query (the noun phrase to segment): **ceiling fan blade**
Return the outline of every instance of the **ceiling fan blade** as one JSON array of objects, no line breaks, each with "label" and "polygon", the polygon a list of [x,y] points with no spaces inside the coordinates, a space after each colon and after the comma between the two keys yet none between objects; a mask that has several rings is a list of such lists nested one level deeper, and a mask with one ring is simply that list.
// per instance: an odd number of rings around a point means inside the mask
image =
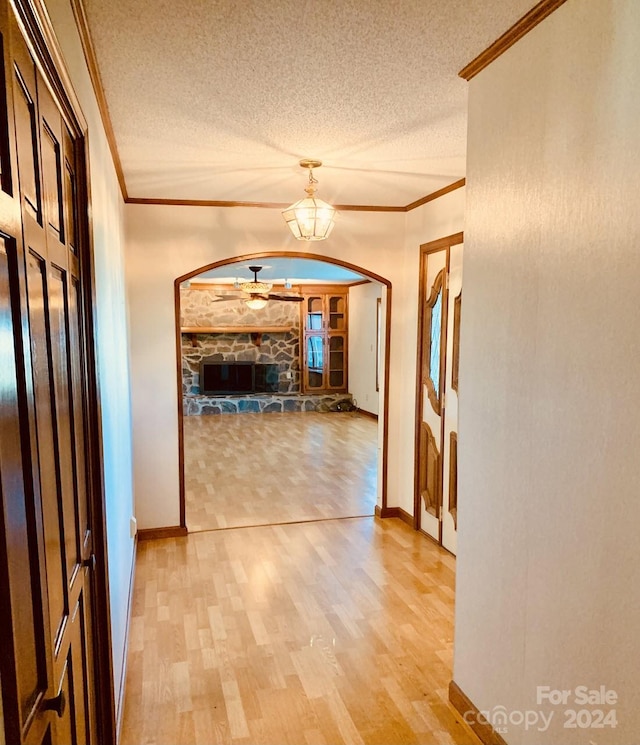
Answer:
[{"label": "ceiling fan blade", "polygon": [[232,301],[230,300],[247,299],[242,295],[224,295],[222,296],[218,295],[211,298],[210,302],[214,303]]},{"label": "ceiling fan blade", "polygon": [[268,299],[274,300],[296,302],[301,302],[305,299],[301,296],[286,295],[270,294]]}]

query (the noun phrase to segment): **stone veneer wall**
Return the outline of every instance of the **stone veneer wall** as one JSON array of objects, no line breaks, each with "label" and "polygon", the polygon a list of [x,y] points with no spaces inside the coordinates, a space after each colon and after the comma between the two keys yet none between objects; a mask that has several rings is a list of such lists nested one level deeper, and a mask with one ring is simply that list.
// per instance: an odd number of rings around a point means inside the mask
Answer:
[{"label": "stone veneer wall", "polygon": [[[199,381],[199,368],[202,360],[219,361],[246,361],[278,364],[278,393],[283,394],[295,394],[301,391],[300,348],[300,316],[299,303],[270,301],[264,309],[253,311],[247,307],[243,300],[215,301],[216,296],[236,293],[223,290],[205,290],[181,289],[181,326],[195,327],[220,326],[291,326],[292,330],[288,332],[264,333],[260,347],[256,346],[249,333],[199,334],[195,336],[197,346],[193,346],[191,335],[182,334],[182,351],[183,395],[194,396],[200,394]],[[185,406],[185,413],[201,413],[192,406]]]},{"label": "stone veneer wall", "polygon": [[188,395],[183,397],[183,411],[186,416],[199,415],[258,413],[318,411],[316,412],[347,411],[352,410],[353,402],[351,394],[337,394],[282,395],[274,394],[254,394],[250,396],[227,396],[221,397]]}]

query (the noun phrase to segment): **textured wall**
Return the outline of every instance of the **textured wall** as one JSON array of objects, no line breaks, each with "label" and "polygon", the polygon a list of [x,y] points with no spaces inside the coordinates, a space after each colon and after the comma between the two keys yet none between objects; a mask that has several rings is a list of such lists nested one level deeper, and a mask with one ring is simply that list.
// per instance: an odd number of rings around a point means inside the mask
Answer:
[{"label": "textured wall", "polygon": [[[640,313],[638,309],[640,219],[636,201],[640,190],[640,4],[636,0],[568,1],[470,83],[464,300],[461,333],[459,460],[459,546],[458,550],[454,679],[481,710],[501,705],[511,712],[554,711],[554,720],[546,732],[510,723],[504,737],[510,745],[596,742],[611,745],[636,741],[640,727],[640,640],[640,567],[637,550],[640,519],[640,418]],[[618,728],[565,728],[565,709],[606,707],[575,705],[573,692],[564,707],[537,704],[536,687],[574,690],[579,684],[616,690]]]}]

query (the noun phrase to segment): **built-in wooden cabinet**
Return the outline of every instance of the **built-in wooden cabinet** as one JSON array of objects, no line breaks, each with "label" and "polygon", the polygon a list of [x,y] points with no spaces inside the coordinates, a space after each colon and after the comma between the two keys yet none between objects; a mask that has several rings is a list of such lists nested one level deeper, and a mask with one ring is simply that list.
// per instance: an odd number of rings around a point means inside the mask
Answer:
[{"label": "built-in wooden cabinet", "polygon": [[347,392],[348,314],[348,291],[320,291],[304,295],[301,324],[304,330],[303,347],[303,380],[304,392]]}]

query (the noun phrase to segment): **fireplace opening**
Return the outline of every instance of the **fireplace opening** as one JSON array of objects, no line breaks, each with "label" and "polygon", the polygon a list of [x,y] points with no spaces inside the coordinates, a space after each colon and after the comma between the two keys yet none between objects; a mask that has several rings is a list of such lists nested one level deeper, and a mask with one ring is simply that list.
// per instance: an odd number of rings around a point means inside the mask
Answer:
[{"label": "fireplace opening", "polygon": [[204,395],[221,395],[255,393],[278,393],[278,364],[264,364],[242,361],[236,362],[224,361],[201,362],[200,371],[200,393]]}]

